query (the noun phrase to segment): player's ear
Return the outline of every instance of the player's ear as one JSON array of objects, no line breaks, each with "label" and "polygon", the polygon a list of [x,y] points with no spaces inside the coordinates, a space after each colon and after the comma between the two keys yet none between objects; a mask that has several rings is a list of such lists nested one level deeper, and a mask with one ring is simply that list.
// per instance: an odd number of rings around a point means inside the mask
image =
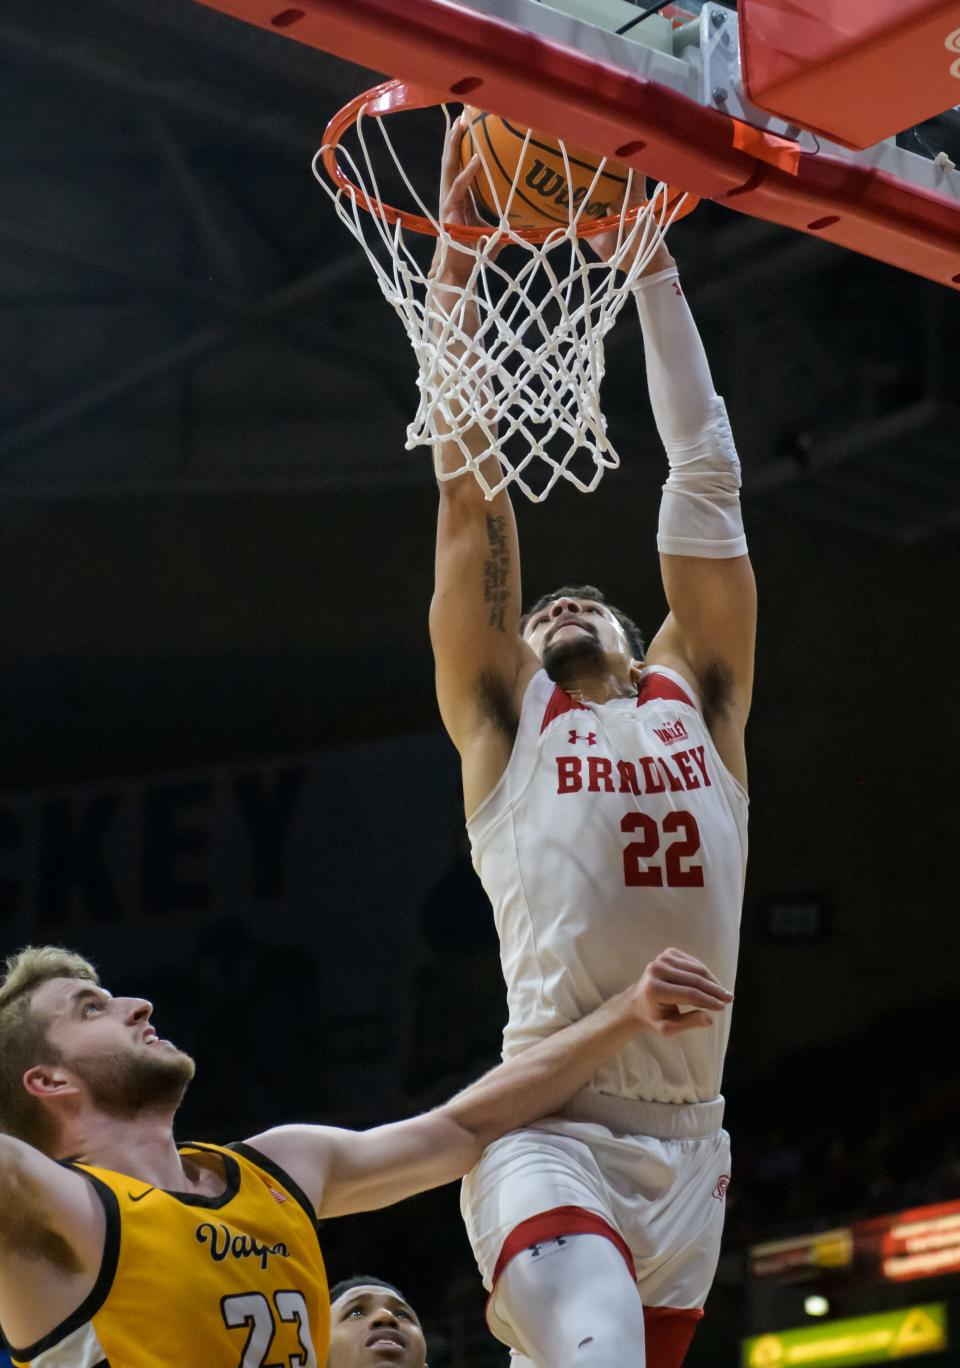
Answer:
[{"label": "player's ear", "polygon": [[35,1065],[25,1072],[22,1080],[24,1088],[31,1096],[43,1099],[48,1099],[66,1094],[76,1090],[75,1084],[67,1071],[59,1067],[47,1065]]}]

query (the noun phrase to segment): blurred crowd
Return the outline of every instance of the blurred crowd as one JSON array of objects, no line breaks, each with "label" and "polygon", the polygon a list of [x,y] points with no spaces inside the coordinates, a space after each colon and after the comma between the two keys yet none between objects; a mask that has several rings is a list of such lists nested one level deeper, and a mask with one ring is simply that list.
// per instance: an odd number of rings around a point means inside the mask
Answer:
[{"label": "blurred crowd", "polygon": [[960,1197],[960,1077],[954,1044],[959,1001],[949,1000],[888,1014],[856,1039],[802,1051],[783,1061],[772,1076],[759,1080],[731,1080],[728,1089],[728,1123],[734,1138],[734,1179],[728,1194],[727,1240],[738,1244],[822,1228],[848,1220]]}]

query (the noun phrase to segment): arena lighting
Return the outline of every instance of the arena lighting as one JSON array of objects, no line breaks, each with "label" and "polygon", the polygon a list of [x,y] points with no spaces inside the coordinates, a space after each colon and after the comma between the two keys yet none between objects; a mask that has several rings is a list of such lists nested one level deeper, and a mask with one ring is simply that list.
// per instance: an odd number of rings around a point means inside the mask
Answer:
[{"label": "arena lighting", "polygon": [[854,1250],[854,1235],[849,1227],[755,1245],[749,1252],[751,1278],[778,1279],[794,1276],[805,1271],[848,1268],[852,1263]]},{"label": "arena lighting", "polygon": [[813,1294],[806,1297],[804,1301],[804,1310],[808,1316],[815,1317],[821,1317],[827,1315],[830,1309],[830,1304],[826,1297],[818,1294]]},{"label": "arena lighting", "polygon": [[941,1352],[950,1347],[946,1303],[933,1303],[763,1334],[741,1341],[741,1368],[853,1368],[857,1365],[878,1364]]},{"label": "arena lighting", "polygon": [[780,1282],[808,1279],[808,1284],[828,1290],[830,1285],[822,1280],[834,1273],[852,1269],[856,1252],[858,1277],[891,1283],[960,1275],[960,1199],[856,1221],[848,1227],[753,1246],[748,1254],[751,1280]]},{"label": "arena lighting", "polygon": [[947,1274],[956,1274],[960,1269],[960,1204],[955,1203],[904,1214],[907,1218],[891,1224],[884,1234],[881,1248],[883,1277],[895,1282]]}]

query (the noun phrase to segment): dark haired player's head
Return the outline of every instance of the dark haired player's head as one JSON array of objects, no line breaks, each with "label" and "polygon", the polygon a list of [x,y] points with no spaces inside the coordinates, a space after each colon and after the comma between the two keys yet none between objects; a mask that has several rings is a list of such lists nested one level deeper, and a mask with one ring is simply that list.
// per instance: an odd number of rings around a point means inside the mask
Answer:
[{"label": "dark haired player's head", "polygon": [[418,1317],[396,1285],[371,1275],[361,1274],[336,1283],[330,1290],[331,1314],[330,1344],[326,1368],[381,1368],[385,1365],[393,1365],[397,1368],[426,1368],[426,1344]]},{"label": "dark haired player's head", "polygon": [[541,597],[522,617],[520,626],[521,634],[538,656],[551,680],[565,687],[586,674],[598,674],[612,669],[625,674],[632,663],[643,661],[645,644],[638,627],[622,610],[607,602],[605,595],[596,586],[583,584],[563,587]]}]

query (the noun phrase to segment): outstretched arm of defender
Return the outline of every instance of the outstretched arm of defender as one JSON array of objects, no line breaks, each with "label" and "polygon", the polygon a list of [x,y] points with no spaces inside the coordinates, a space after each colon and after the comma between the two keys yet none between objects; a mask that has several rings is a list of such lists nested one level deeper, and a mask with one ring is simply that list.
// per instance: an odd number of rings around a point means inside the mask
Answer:
[{"label": "outstretched arm of defender", "polygon": [[49,1314],[54,1324],[58,1318],[55,1298],[63,1296],[64,1316],[78,1304],[96,1278],[102,1260],[105,1232],[105,1214],[91,1184],[78,1174],[60,1165],[33,1147],[8,1135],[0,1135],[0,1324],[14,1343],[30,1343],[35,1336],[23,1317]]},{"label": "outstretched arm of defender", "polygon": [[559,1031],[502,1064],[440,1108],[426,1115],[361,1133],[318,1127],[281,1127],[249,1142],[290,1172],[325,1217],[381,1207],[462,1176],[477,1162],[484,1148],[505,1133],[553,1112],[589,1081],[598,1068],[642,1029],[668,1035],[709,1027],[715,1015],[733,1000],[702,962],[671,947],[652,960],[638,984],[615,997],[581,1021]]},{"label": "outstretched arm of defender", "polygon": [[[488,501],[471,473],[440,481],[434,594],[430,612],[430,631],[435,656],[437,696],[443,721],[463,760],[466,806],[470,812],[496,782],[509,756],[509,740],[503,733],[502,718],[517,706],[526,677],[521,677],[524,664],[536,668],[519,636],[520,606],[519,548],[512,503],[504,490]],[[473,258],[451,246],[434,261],[435,302],[441,311],[458,319],[447,346],[464,351],[477,326],[476,311],[463,297]],[[480,223],[469,192],[477,170],[476,159],[461,170],[459,162],[460,124],[456,121],[446,143],[442,173],[440,216],[445,223]],[[440,447],[441,470],[456,470],[463,462],[462,441],[476,457],[489,439],[477,429],[468,430],[455,440],[451,437]],[[490,486],[499,480],[496,456],[489,456],[486,473]]]}]

